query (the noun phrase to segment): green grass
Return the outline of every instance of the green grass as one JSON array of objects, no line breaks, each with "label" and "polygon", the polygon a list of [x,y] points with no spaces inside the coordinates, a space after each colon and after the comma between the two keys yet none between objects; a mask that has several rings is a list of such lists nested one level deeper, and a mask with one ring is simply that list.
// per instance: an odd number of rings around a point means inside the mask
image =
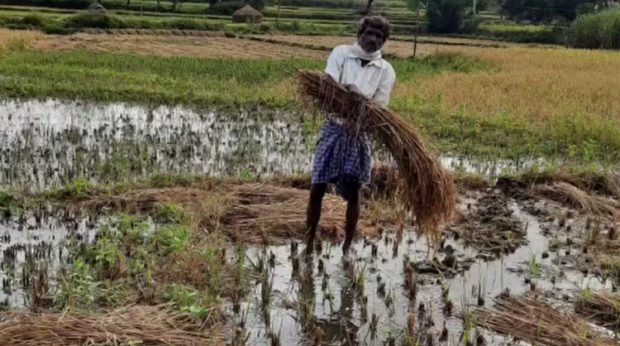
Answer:
[{"label": "green grass", "polygon": [[481,37],[485,38],[496,39],[513,42],[526,43],[563,44],[565,40],[564,28],[545,25],[527,24],[519,24],[512,22],[491,20],[481,24],[476,34]]},{"label": "green grass", "polygon": [[320,68],[321,62],[302,60],[209,60],[186,58],[137,57],[129,55],[101,54],[83,52],[55,53],[22,52],[13,54],[0,61],[0,73],[6,77],[0,85],[0,94],[12,97],[56,97],[88,99],[102,101],[124,101],[146,103],[157,103],[218,106],[230,106],[256,104],[269,104],[278,108],[291,103],[291,99],[278,95],[273,89],[277,82],[293,75],[298,68]]},{"label": "green grass", "polygon": [[[77,51],[71,52],[45,52],[24,51],[14,53],[0,60],[0,73],[5,77],[0,86],[0,94],[11,97],[58,97],[88,99],[102,101],[120,101],[196,105],[223,106],[266,104],[276,107],[292,106],[292,94],[280,95],[275,88],[278,83],[294,77],[297,70],[303,68],[322,69],[323,61],[301,60],[277,60],[265,59],[247,60],[179,58],[166,58],[149,56],[139,57],[130,55],[93,53]],[[488,64],[473,59],[460,56],[439,55],[421,60],[394,60],[393,64],[402,82],[425,74],[446,71],[461,71],[466,72],[489,68]]]}]

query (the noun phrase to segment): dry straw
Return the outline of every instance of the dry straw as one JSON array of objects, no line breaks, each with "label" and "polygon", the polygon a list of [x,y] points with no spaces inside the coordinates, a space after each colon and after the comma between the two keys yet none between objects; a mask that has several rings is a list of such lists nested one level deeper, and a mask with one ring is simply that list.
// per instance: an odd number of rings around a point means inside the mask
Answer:
[{"label": "dry straw", "polygon": [[129,344],[152,345],[223,345],[223,336],[211,330],[200,330],[200,323],[180,314],[171,312],[164,308],[156,306],[131,306],[100,315],[80,315],[53,313],[43,313],[37,314],[16,312],[0,314],[0,338],[2,345],[25,346],[89,345],[125,345]]},{"label": "dry straw", "polygon": [[584,211],[589,214],[594,215],[610,216],[614,219],[620,218],[620,203],[612,199],[595,195],[581,189],[569,183],[563,182],[557,182],[549,185],[536,186],[535,191],[547,198],[566,204]]},{"label": "dry straw", "polygon": [[593,330],[587,322],[573,314],[560,312],[548,304],[532,296],[525,296],[521,297],[509,297],[501,298],[496,301],[496,308],[492,309],[482,308],[475,310],[473,314],[474,322],[481,327],[506,335],[510,335],[534,345],[549,346],[604,346],[619,345],[615,340]]},{"label": "dry straw", "polygon": [[[70,207],[75,211],[84,210],[119,209],[132,212],[149,213],[160,203],[171,203],[179,205],[190,215],[194,217],[197,223],[207,229],[215,229],[221,225],[233,240],[255,243],[276,243],[292,237],[303,238],[305,230],[305,223],[308,194],[307,190],[279,186],[270,184],[252,183],[240,184],[232,182],[223,182],[202,187],[192,187],[154,188],[129,190],[115,195],[102,194],[78,202]],[[344,238],[344,224],[342,218],[346,210],[346,203],[332,195],[327,195],[324,199],[321,231],[324,236],[335,238]],[[377,236],[382,229],[377,220],[367,213],[360,219],[359,232],[365,236]],[[392,221],[396,218],[388,212],[381,212],[381,220]]]},{"label": "dry straw", "polygon": [[588,320],[593,321],[605,327],[618,331],[620,328],[620,295],[608,292],[598,292],[594,293],[584,293],[582,297],[576,301],[576,312]]},{"label": "dry straw", "polygon": [[440,236],[440,226],[450,220],[455,209],[457,192],[452,176],[445,171],[434,153],[426,144],[416,129],[394,112],[380,106],[356,93],[350,92],[328,75],[318,72],[304,70],[299,73],[302,96],[307,100],[316,104],[324,111],[344,119],[354,131],[371,131],[393,156],[398,169],[398,196],[405,209],[411,212],[420,231],[435,240]]}]

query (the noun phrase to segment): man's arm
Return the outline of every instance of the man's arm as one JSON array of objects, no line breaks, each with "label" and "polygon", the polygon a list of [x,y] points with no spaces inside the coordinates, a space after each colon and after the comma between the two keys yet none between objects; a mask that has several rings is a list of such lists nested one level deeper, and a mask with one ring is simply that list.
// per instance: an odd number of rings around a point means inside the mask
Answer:
[{"label": "man's arm", "polygon": [[383,75],[378,88],[373,97],[373,101],[380,105],[384,107],[389,104],[391,92],[395,83],[396,77],[395,72],[391,65],[388,65],[388,67]]}]

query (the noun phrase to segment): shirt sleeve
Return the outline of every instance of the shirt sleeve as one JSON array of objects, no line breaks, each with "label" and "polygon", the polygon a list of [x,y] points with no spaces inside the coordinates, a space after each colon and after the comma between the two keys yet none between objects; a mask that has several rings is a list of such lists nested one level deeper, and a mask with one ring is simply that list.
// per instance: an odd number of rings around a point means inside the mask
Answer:
[{"label": "shirt sleeve", "polygon": [[391,92],[395,83],[396,77],[395,72],[392,66],[388,64],[388,66],[382,77],[378,87],[372,99],[378,104],[385,107],[389,104]]},{"label": "shirt sleeve", "polygon": [[333,49],[327,61],[327,64],[324,72],[330,75],[336,81],[340,82],[340,78],[342,73],[343,64],[346,57],[341,46],[338,46]]}]

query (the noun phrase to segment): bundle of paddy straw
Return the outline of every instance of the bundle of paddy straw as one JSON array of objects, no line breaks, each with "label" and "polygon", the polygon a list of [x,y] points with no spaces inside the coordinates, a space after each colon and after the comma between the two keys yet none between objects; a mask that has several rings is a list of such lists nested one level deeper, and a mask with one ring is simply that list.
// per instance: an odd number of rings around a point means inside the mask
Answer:
[{"label": "bundle of paddy straw", "polygon": [[456,205],[456,188],[452,177],[442,166],[436,155],[431,151],[415,128],[395,113],[382,107],[358,94],[350,91],[326,74],[313,71],[303,70],[299,73],[302,98],[319,106],[326,113],[332,114],[344,120],[347,125],[357,131],[370,131],[390,152],[398,168],[398,198],[406,210],[412,213],[414,223],[419,227],[420,232],[436,240],[440,234],[440,226],[450,220]]}]

